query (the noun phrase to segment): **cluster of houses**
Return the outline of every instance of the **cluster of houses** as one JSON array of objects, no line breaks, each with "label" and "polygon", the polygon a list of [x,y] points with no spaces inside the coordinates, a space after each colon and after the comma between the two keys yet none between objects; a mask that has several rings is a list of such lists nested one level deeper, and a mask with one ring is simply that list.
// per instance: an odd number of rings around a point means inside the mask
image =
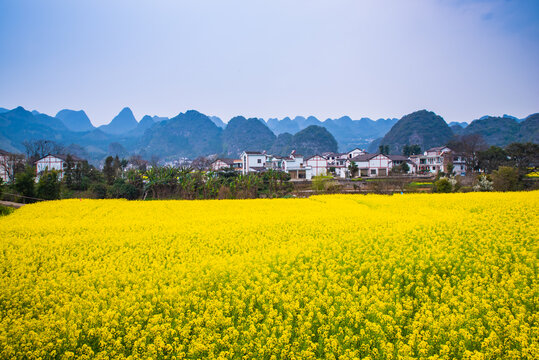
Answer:
[{"label": "cluster of houses", "polygon": [[[283,171],[290,174],[292,180],[310,180],[313,176],[326,175],[332,175],[342,178],[361,176],[366,177],[388,176],[391,170],[398,166],[407,170],[407,174],[448,172],[448,164],[452,164],[454,173],[464,175],[466,170],[465,157],[452,151],[447,147],[434,147],[419,155],[404,156],[400,155],[387,155],[379,153],[368,153],[361,149],[357,148],[345,153],[336,153],[328,152],[306,158],[294,151],[287,157],[273,155],[257,151],[243,151],[239,159],[229,159],[225,158],[217,159],[211,164],[212,170],[217,171],[227,168],[235,170],[243,174],[261,172],[271,169]],[[401,167],[404,162],[408,166]],[[353,173],[350,169],[358,169]]]},{"label": "cluster of houses", "polygon": [[[456,153],[447,147],[434,147],[419,155],[404,156],[400,155],[387,155],[379,153],[368,153],[361,149],[357,148],[345,153],[335,153],[329,152],[312,156],[306,158],[294,151],[286,157],[267,154],[266,152],[248,151],[242,152],[239,159],[218,158],[211,163],[211,170],[218,171],[227,168],[246,174],[266,171],[270,169],[282,171],[290,174],[292,180],[310,180],[313,176],[326,175],[331,175],[341,178],[358,177],[371,177],[388,176],[391,170],[406,163],[407,174],[448,172],[448,167],[451,163],[455,174],[464,175],[466,171],[466,157]],[[50,154],[40,159],[35,162],[37,176],[47,169],[58,171],[60,179],[63,178],[64,171],[67,166],[67,155],[59,154]],[[0,177],[5,183],[10,181],[10,172],[15,164],[13,154],[0,150]],[[85,160],[72,155],[71,160],[75,165]],[[352,168],[357,169],[354,173],[350,172]]]}]

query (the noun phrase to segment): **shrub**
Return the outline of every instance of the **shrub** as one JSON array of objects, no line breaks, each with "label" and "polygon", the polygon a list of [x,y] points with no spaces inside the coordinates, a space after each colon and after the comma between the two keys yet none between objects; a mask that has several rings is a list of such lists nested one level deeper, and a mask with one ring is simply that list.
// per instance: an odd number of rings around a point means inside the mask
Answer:
[{"label": "shrub", "polygon": [[434,183],[434,186],[433,191],[439,193],[448,193],[452,192],[453,188],[453,187],[451,183],[448,178],[442,177]]},{"label": "shrub", "polygon": [[137,188],[133,184],[125,182],[125,180],[119,178],[114,181],[114,183],[109,190],[109,194],[111,198],[124,198],[130,200],[136,200],[139,196],[139,192]]},{"label": "shrub", "polygon": [[476,184],[473,186],[473,190],[477,192],[480,191],[492,191],[494,190],[493,183],[487,176],[483,175],[481,175],[478,180]]},{"label": "shrub", "polygon": [[501,166],[495,171],[493,171],[492,176],[493,186],[496,191],[515,191],[519,190],[521,186],[518,169],[513,167]]},{"label": "shrub", "polygon": [[97,184],[93,184],[90,188],[90,191],[92,195],[93,198],[98,199],[105,199],[107,196],[107,187],[105,184],[101,183],[95,183]]},{"label": "shrub", "polygon": [[55,200],[60,198],[60,182],[58,178],[58,172],[54,171],[45,171],[40,177],[37,186],[37,197],[42,199],[49,200]]}]

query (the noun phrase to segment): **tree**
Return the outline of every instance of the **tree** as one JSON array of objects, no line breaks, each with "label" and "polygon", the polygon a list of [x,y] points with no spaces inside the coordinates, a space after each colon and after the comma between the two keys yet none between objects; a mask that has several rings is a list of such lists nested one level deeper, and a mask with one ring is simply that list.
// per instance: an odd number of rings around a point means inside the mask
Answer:
[{"label": "tree", "polygon": [[517,168],[509,167],[505,166],[501,166],[498,170],[493,171],[492,176],[493,186],[496,191],[515,191],[519,190],[521,186],[519,172]]},{"label": "tree", "polygon": [[134,155],[129,158],[128,163],[130,164],[137,169],[141,171],[146,171],[148,163],[149,162],[145,160],[139,155]]},{"label": "tree", "polygon": [[5,153],[0,155],[0,170],[6,174],[8,184],[9,183],[13,183],[15,179],[16,174],[24,171],[25,167],[24,166],[24,155],[20,154]]},{"label": "tree", "polygon": [[105,164],[103,170],[103,174],[105,178],[105,180],[108,185],[112,185],[113,184],[116,177],[115,170],[113,164],[114,160],[112,156],[108,156],[105,160]]},{"label": "tree", "polygon": [[448,178],[442,177],[434,183],[434,187],[433,188],[434,192],[441,193],[448,193],[452,192],[453,188],[452,184],[450,182]]},{"label": "tree", "polygon": [[386,155],[388,155],[390,151],[390,146],[388,145],[380,145],[379,148],[379,153]]},{"label": "tree", "polygon": [[420,145],[416,144],[411,144],[413,145],[404,145],[403,150],[403,155],[406,156],[417,155],[421,154],[421,149]]},{"label": "tree", "polygon": [[209,158],[201,156],[193,160],[191,167],[196,170],[206,170],[210,168],[212,162]]},{"label": "tree", "polygon": [[490,173],[498,168],[503,165],[508,163],[508,156],[507,152],[503,149],[496,146],[492,146],[485,150],[478,152],[478,168],[486,172]]},{"label": "tree", "polygon": [[529,143],[512,143],[506,147],[506,151],[508,156],[511,163],[518,168],[521,174],[525,174],[529,172],[528,169],[530,168],[532,169],[539,166],[539,144]]},{"label": "tree", "polygon": [[58,173],[54,170],[50,171],[45,171],[40,175],[39,180],[37,186],[37,197],[42,199],[49,200],[55,200],[60,198],[60,182],[58,178]]},{"label": "tree", "polygon": [[62,146],[51,140],[40,139],[38,140],[24,141],[23,144],[24,145],[27,158],[27,163],[31,164],[49,154],[57,154],[61,153],[65,150]]},{"label": "tree", "polygon": [[28,202],[33,202],[33,200],[28,198],[33,198],[35,195],[35,171],[33,167],[27,166],[24,172],[17,173],[15,177],[14,188],[18,193],[26,198],[23,198],[23,202],[27,203]]},{"label": "tree", "polygon": [[487,145],[482,136],[478,134],[467,134],[469,135],[458,136],[454,137],[451,141],[448,142],[446,146],[455,152],[459,153],[464,155],[466,159],[466,168],[471,171],[475,171],[479,169],[478,162],[478,153],[486,149]]},{"label": "tree", "polygon": [[357,164],[353,161],[350,161],[350,165],[348,167],[349,172],[350,170],[350,175],[351,177],[355,177],[359,169]]}]

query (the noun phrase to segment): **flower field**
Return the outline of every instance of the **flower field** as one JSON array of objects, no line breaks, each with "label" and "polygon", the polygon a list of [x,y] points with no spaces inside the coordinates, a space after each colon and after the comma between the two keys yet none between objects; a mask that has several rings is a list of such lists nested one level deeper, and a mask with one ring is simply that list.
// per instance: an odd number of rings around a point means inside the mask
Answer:
[{"label": "flower field", "polygon": [[539,192],[518,193],[417,194],[413,195],[330,195],[299,199],[196,201],[63,200],[28,205],[0,219],[0,359],[130,358],[135,359],[316,359],[539,359]]}]

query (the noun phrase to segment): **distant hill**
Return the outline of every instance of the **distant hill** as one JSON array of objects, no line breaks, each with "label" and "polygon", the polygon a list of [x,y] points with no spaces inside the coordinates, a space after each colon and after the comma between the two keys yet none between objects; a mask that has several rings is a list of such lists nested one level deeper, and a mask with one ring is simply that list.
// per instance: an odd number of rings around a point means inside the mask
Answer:
[{"label": "distant hill", "polygon": [[137,127],[129,132],[129,136],[139,136],[143,135],[146,130],[150,128],[156,123],[152,116],[148,116],[150,115],[146,115],[138,122]]},{"label": "distant hill", "polygon": [[363,118],[359,120],[353,120],[347,116],[336,119],[327,119],[322,122],[313,116],[305,117],[298,116],[293,119],[286,117],[280,120],[274,118],[268,119],[267,123],[269,128],[276,134],[287,133],[294,134],[312,125],[322,126],[328,130],[336,139],[340,150],[345,151],[348,149],[356,147],[365,147],[374,139],[384,136],[397,121],[397,119],[380,119],[376,121],[367,118]]},{"label": "distant hill", "polygon": [[504,146],[516,141],[518,141],[520,128],[520,124],[515,119],[507,117],[496,117],[488,116],[473,121],[460,133],[464,135],[469,134],[480,134],[489,145]]},{"label": "distant hill", "polygon": [[229,156],[239,156],[240,153],[245,150],[264,150],[269,151],[276,138],[275,134],[268,128],[264,122],[256,118],[247,119],[242,116],[237,116],[230,120],[223,132],[223,153]]},{"label": "distant hill", "polygon": [[9,109],[4,108],[0,107],[0,113],[2,113],[10,111]]},{"label": "distant hill", "polygon": [[294,143],[293,139],[294,135],[286,132],[278,135],[270,150],[270,154],[281,156],[286,156],[290,154],[294,148]]},{"label": "distant hill", "polygon": [[210,121],[211,119],[213,123],[219,127],[224,129],[226,126],[226,125],[219,117],[215,116],[210,116]]},{"label": "distant hill", "polygon": [[432,112],[426,110],[422,110],[407,115],[400,119],[383,138],[379,144],[390,146],[390,153],[401,154],[404,145],[411,144],[416,144],[420,145],[423,151],[429,148],[446,144],[451,139],[453,135],[452,131],[442,117]]},{"label": "distant hill", "polygon": [[130,108],[125,106],[117,116],[113,118],[109,124],[100,126],[99,129],[106,133],[118,135],[119,134],[124,134],[136,128],[138,124]]},{"label": "distant hill", "polygon": [[61,120],[65,126],[69,129],[73,131],[90,131],[95,128],[86,114],[83,110],[75,111],[76,110],[63,109],[57,113],[55,117]]},{"label": "distant hill", "polygon": [[9,139],[10,147],[23,151],[24,149],[23,142],[29,140],[41,139],[45,137],[51,140],[61,141],[68,130],[60,120],[43,114],[34,115],[22,107],[18,107],[14,109],[0,114],[0,131],[5,137]]},{"label": "distant hill", "polygon": [[222,149],[222,129],[216,126],[209,117],[195,110],[190,110],[185,113],[181,113],[177,116],[167,121],[157,123],[145,132],[138,144],[138,148],[146,154],[150,155],[154,154],[163,157],[174,155],[176,156],[195,157],[202,155],[219,154]]},{"label": "distant hill", "polygon": [[519,138],[519,142],[528,142],[539,143],[539,113],[530,115],[526,118],[520,123]]},{"label": "distant hill", "polygon": [[321,126],[312,125],[293,135],[286,133],[280,135],[272,148],[272,152],[277,155],[285,156],[290,154],[291,150],[296,150],[297,153],[307,157],[317,154],[321,154],[325,152],[338,152],[338,146],[337,142],[333,136],[328,130]]}]

